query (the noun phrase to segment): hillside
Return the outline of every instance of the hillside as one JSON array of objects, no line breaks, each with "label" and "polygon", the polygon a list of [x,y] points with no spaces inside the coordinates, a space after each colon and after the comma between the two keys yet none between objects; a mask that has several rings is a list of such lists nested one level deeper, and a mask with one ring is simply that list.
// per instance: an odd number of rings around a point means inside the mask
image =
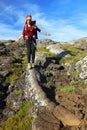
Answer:
[{"label": "hillside", "polygon": [[71,43],[65,43],[57,42],[47,39],[37,41],[37,49],[36,53],[35,66],[32,70],[28,70],[27,67],[26,50],[26,46],[23,41],[18,44],[14,44],[14,42],[10,40],[8,41],[0,41],[0,130],[57,130],[87,130],[87,73],[87,42],[86,38],[82,38],[78,40]]}]

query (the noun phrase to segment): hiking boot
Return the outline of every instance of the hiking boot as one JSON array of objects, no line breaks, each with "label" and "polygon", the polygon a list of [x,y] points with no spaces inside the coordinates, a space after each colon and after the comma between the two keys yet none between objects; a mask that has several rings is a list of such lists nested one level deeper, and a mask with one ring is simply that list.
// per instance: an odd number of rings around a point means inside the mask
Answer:
[{"label": "hiking boot", "polygon": [[32,67],[30,63],[28,63],[28,69],[32,69],[30,68]]},{"label": "hiking boot", "polygon": [[35,65],[33,64],[35,63],[32,63],[32,67],[33,69]]}]

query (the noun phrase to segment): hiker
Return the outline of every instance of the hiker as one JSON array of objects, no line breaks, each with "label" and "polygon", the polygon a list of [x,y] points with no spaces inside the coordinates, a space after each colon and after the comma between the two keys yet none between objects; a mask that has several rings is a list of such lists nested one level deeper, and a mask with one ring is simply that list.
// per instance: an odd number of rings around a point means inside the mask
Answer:
[{"label": "hiker", "polygon": [[30,69],[34,67],[35,53],[36,46],[36,42],[37,36],[36,37],[37,31],[41,32],[41,33],[49,36],[50,34],[46,32],[45,32],[37,27],[34,20],[33,22],[32,20],[32,16],[31,15],[27,15],[26,17],[26,21],[24,27],[24,28],[21,35],[19,36],[17,40],[14,41],[16,42],[17,44],[22,37],[24,38],[26,42],[27,52],[28,65],[28,69]]}]

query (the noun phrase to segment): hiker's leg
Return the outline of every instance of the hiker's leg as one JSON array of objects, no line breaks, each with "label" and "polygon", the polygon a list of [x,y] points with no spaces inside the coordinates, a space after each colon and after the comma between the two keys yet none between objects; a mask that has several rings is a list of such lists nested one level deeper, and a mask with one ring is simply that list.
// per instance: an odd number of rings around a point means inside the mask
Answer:
[{"label": "hiker's leg", "polygon": [[27,53],[28,64],[29,62],[30,64],[31,54],[31,43],[29,39],[26,41]]},{"label": "hiker's leg", "polygon": [[35,57],[36,44],[36,41],[35,41],[31,44],[32,52],[32,63],[34,63]]}]

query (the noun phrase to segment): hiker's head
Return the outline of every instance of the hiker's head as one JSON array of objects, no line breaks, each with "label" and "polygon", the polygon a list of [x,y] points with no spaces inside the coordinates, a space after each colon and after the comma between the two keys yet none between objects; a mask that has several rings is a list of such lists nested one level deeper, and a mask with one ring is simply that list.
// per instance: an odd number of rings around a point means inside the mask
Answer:
[{"label": "hiker's head", "polygon": [[27,15],[26,18],[26,22],[29,22],[27,21],[31,22],[32,20],[32,16],[31,15]]}]

